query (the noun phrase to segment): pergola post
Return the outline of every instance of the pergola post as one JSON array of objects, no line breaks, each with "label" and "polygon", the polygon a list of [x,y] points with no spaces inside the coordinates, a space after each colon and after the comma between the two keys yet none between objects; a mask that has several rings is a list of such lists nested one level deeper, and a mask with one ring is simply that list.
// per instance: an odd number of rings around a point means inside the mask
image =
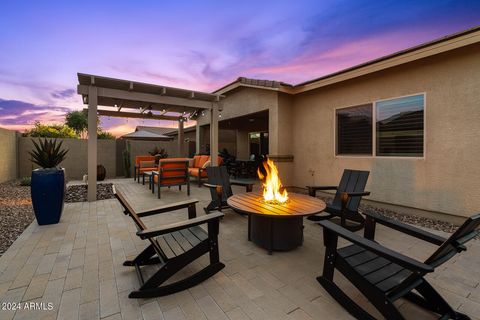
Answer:
[{"label": "pergola post", "polygon": [[178,150],[179,157],[183,157],[185,156],[184,151],[184,123],[183,119],[180,119],[178,122],[178,146],[179,152]]},{"label": "pergola post", "polygon": [[213,103],[212,110],[211,108],[210,129],[210,150],[211,166],[218,166],[218,122],[219,114],[218,103]]},{"label": "pergola post", "polygon": [[96,178],[97,180],[97,114],[98,104],[97,87],[93,86],[89,86],[88,97],[88,169],[87,173],[88,175],[88,195],[87,197],[89,202],[96,201],[97,189]]},{"label": "pergola post", "polygon": [[200,148],[201,144],[200,131],[201,129],[199,124],[197,120],[196,127],[196,141],[195,139],[196,145],[196,149],[195,154],[198,155],[200,154]]}]

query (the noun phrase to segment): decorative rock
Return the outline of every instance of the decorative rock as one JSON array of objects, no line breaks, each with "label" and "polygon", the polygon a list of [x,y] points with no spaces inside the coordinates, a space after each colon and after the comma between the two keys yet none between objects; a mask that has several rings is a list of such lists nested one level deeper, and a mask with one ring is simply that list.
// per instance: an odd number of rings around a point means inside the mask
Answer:
[{"label": "decorative rock", "polygon": [[[67,187],[65,202],[87,202],[87,185],[73,185]],[[113,190],[112,187],[112,183],[104,183],[100,184],[97,184],[97,200],[102,200],[114,198]]]}]

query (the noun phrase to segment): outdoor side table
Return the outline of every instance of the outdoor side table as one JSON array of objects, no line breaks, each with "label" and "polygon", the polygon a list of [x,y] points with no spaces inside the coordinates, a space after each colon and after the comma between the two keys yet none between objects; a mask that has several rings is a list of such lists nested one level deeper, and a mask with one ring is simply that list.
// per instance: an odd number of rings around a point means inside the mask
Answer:
[{"label": "outdoor side table", "polygon": [[241,213],[248,214],[248,240],[268,250],[270,255],[273,251],[286,251],[291,250],[303,244],[303,217],[319,213],[323,211],[326,207],[325,202],[320,199],[301,194],[293,193],[289,193],[289,200],[283,204],[269,204],[263,201],[263,196],[259,193],[250,193],[252,192],[233,195],[227,199],[228,205],[234,210]]},{"label": "outdoor side table", "polygon": [[153,171],[145,171],[147,172],[143,172],[142,177],[142,184],[145,185],[145,178],[148,177],[149,181],[149,189],[152,189],[153,181]]}]

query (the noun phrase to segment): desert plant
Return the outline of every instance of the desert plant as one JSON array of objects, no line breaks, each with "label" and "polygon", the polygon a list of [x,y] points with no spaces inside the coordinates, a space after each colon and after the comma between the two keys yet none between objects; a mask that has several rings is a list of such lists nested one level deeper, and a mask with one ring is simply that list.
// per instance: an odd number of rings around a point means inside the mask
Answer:
[{"label": "desert plant", "polygon": [[23,177],[20,181],[20,186],[30,186],[31,184],[31,177]]},{"label": "desert plant", "polygon": [[130,144],[127,142],[126,148],[122,153],[124,169],[125,177],[128,178],[130,177],[130,168],[131,164],[130,157]]},{"label": "desert plant", "polygon": [[156,160],[157,164],[159,159],[163,159],[168,157],[168,154],[164,148],[160,148],[157,146],[155,146],[153,150],[149,151],[149,154],[156,157]]},{"label": "desert plant", "polygon": [[100,130],[97,133],[97,139],[106,139],[113,140],[117,138],[112,134],[106,131]]},{"label": "desert plant", "polygon": [[57,144],[57,139],[46,139],[46,138],[42,141],[40,138],[39,143],[32,139],[35,149],[29,152],[32,158],[32,162],[38,165],[42,168],[56,168],[64,159],[69,150],[61,149],[63,141]]}]

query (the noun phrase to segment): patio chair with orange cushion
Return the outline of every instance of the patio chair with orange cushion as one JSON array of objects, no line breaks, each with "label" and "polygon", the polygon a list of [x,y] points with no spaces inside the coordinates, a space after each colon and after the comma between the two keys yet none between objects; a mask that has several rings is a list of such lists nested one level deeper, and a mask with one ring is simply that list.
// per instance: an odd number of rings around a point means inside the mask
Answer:
[{"label": "patio chair with orange cushion", "polygon": [[136,156],[135,158],[134,177],[134,181],[138,179],[139,182],[140,180],[140,175],[144,172],[157,170],[157,167],[155,163],[155,156]]},{"label": "patio chair with orange cushion", "polygon": [[165,187],[178,186],[180,191],[182,185],[187,185],[187,195],[190,195],[189,167],[189,163],[188,159],[180,160],[164,159],[166,160],[160,160],[158,167],[158,171],[154,171],[153,178],[153,182],[152,187],[157,186],[157,194],[159,199],[161,196],[161,187]]},{"label": "patio chair with orange cushion", "polygon": [[[210,161],[211,159],[209,155],[196,155],[193,159],[193,163],[192,167],[189,168],[189,172],[190,176],[196,177],[198,182],[198,186],[200,187],[202,186],[201,182],[202,178],[207,178],[207,173],[206,168],[210,165]],[[218,157],[217,165],[220,166],[223,162],[223,158],[219,156]]]}]

